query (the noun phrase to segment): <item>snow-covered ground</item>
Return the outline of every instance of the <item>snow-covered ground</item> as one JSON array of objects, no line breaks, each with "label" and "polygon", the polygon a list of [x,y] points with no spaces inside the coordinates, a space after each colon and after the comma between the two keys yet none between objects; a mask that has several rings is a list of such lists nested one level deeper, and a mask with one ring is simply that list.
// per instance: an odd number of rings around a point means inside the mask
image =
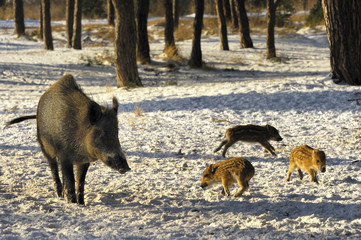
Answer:
[{"label": "snow-covered ground", "polygon": [[[133,89],[116,89],[115,67],[102,65],[85,66],[84,59],[93,59],[98,55],[112,54],[112,47],[85,47],[81,51],[65,48],[64,34],[53,33],[55,51],[45,51],[41,42],[13,37],[11,28],[2,28],[0,35],[0,122],[2,126],[10,119],[27,114],[35,114],[39,98],[47,88],[65,74],[73,74],[86,93],[101,104],[110,104],[113,96],[119,99],[119,137],[132,171],[122,176],[99,162],[91,165],[86,181],[85,192],[85,206],[69,204],[55,196],[50,171],[36,140],[36,122],[31,120],[0,130],[0,239],[267,239],[361,239],[361,171],[360,150],[361,146],[360,107],[353,99],[360,98],[360,87],[334,84],[329,75],[329,50],[325,31],[300,30],[295,34],[276,35],[276,45],[279,61],[273,62],[265,60],[265,34],[252,34],[255,49],[239,49],[239,34],[229,36],[230,51],[220,51],[218,36],[202,39],[203,59],[210,70],[196,70],[181,66],[168,69],[162,55],[164,44],[161,39],[151,43],[152,66],[139,66],[139,73],[145,87]],[[249,190],[240,198],[220,196],[221,184],[202,190],[200,184],[203,171],[208,164],[223,160],[220,153],[212,153],[223,138],[225,130],[232,126],[249,123],[262,125],[270,124],[277,128],[284,140],[280,142],[271,142],[279,156],[273,158],[259,146],[237,143],[229,149],[227,156],[245,157],[255,166],[255,176],[251,179]],[[293,173],[290,182],[286,182],[290,151],[296,146],[304,144],[326,151],[327,159],[327,171],[318,175],[320,184],[310,183],[307,173],[302,181]],[[176,43],[185,58],[190,56],[191,40]],[[232,194],[237,190],[235,184],[231,189]]]}]

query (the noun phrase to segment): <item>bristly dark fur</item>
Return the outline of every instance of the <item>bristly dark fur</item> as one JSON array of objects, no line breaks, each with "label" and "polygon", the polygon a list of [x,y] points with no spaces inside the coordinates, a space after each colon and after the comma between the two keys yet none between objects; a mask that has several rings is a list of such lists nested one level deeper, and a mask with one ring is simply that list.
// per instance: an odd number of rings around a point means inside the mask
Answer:
[{"label": "bristly dark fur", "polygon": [[[59,197],[64,197],[70,202],[84,205],[84,193],[85,177],[91,162],[100,160],[113,169],[120,173],[124,173],[130,170],[125,155],[122,150],[119,141],[117,112],[119,105],[115,97],[113,100],[113,107],[107,108],[101,106],[87,97],[77,84],[72,75],[65,75],[50,87],[41,97],[38,104],[36,115],[20,117],[9,122],[11,124],[23,121],[27,119],[37,119],[37,137],[42,151],[50,167],[56,192]],[[60,178],[59,171],[61,171],[62,181]]]}]

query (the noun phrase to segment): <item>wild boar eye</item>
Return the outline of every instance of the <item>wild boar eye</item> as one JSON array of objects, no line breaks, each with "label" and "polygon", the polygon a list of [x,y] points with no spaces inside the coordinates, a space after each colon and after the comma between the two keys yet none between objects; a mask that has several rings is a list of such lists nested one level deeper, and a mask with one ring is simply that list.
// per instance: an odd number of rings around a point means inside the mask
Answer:
[{"label": "wild boar eye", "polygon": [[209,174],[207,174],[203,176],[206,178],[209,177]]},{"label": "wild boar eye", "polygon": [[320,160],[317,160],[317,163],[320,163]]}]

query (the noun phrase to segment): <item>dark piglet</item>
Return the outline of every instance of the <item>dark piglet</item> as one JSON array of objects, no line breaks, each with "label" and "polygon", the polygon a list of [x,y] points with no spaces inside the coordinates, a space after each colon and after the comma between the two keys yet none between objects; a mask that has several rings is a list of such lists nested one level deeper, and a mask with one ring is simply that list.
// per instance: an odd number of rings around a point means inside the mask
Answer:
[{"label": "dark piglet", "polygon": [[[64,196],[68,201],[73,203],[84,204],[84,186],[86,174],[90,164],[98,159],[110,167],[122,173],[124,173],[130,170],[118,138],[118,122],[117,117],[118,103],[116,98],[113,98],[113,108],[108,108],[104,107],[89,99],[77,85],[72,75],[65,75],[45,92],[41,97],[39,101],[36,115],[21,117],[8,122],[8,125],[29,119],[36,118],[37,122],[37,136],[43,153],[49,164],[55,185],[55,189],[59,197]],[[62,173],[62,182],[59,176],[59,166]]]}]

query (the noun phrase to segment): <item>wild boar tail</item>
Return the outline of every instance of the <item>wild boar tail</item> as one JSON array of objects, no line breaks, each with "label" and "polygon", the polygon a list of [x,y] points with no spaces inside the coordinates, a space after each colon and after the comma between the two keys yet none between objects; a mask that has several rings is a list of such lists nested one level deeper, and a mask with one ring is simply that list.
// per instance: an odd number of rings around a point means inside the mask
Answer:
[{"label": "wild boar tail", "polygon": [[16,118],[6,123],[6,127],[7,126],[17,123],[27,120],[32,119],[36,119],[36,115],[26,115],[28,116],[24,116],[17,118]]}]

